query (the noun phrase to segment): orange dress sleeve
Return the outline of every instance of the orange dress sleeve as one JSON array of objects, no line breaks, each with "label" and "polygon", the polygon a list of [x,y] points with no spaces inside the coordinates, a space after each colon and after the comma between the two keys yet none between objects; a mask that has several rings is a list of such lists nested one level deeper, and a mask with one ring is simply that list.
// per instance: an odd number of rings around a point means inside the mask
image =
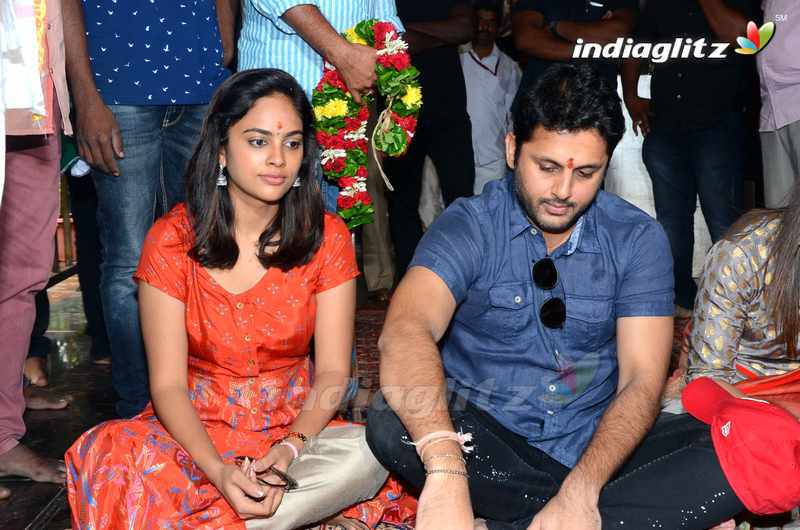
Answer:
[{"label": "orange dress sleeve", "polygon": [[316,291],[318,293],[335,287],[358,276],[359,274],[354,247],[351,234],[343,220],[337,215],[326,213],[325,218],[324,239],[319,251],[319,257],[321,264]]},{"label": "orange dress sleeve", "polygon": [[151,228],[146,237],[137,271],[134,276],[139,282],[144,282],[185,303],[187,295],[187,280],[191,263],[187,253],[191,246],[188,240],[188,220],[180,205],[166,216],[158,220]]}]

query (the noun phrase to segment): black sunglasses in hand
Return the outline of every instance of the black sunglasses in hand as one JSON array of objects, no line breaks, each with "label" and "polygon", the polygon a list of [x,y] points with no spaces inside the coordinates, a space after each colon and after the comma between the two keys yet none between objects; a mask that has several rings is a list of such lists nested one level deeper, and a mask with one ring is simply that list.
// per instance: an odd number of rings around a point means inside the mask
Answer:
[{"label": "black sunglasses in hand", "polygon": [[[281,488],[288,492],[298,488],[298,484],[296,480],[286,473],[277,468],[273,465],[268,468],[263,472],[256,474],[256,481],[262,485]],[[244,463],[247,457],[239,456],[234,459],[236,463],[240,466]],[[250,458],[251,461],[256,459]]]},{"label": "black sunglasses in hand", "polygon": [[[554,297],[549,299],[540,307],[539,314],[540,320],[545,327],[552,329],[558,329],[562,328],[566,320],[566,306],[564,300],[559,297]],[[554,289],[558,282],[558,272],[552,259],[549,256],[535,262],[532,268],[532,275],[535,285],[541,289],[548,291]]]}]

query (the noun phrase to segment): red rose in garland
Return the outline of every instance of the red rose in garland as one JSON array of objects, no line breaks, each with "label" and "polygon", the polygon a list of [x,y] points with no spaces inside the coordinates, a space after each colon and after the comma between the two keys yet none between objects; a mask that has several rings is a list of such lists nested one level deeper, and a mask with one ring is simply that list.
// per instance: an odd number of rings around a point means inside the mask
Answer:
[{"label": "red rose in garland", "polygon": [[[350,229],[372,222],[374,211],[371,198],[366,189],[368,147],[370,139],[366,136],[369,96],[362,98],[363,105],[356,103],[342,79],[332,65],[326,63],[326,69],[312,96],[318,139],[322,152],[322,167],[327,178],[337,182],[341,191],[337,202],[340,214]],[[392,157],[401,156],[406,152],[416,130],[417,120],[422,104],[422,92],[417,79],[420,73],[411,63],[406,44],[401,38],[392,23],[366,19],[343,33],[348,42],[374,47],[378,54],[376,68],[378,93],[385,99],[386,110],[381,115],[371,140],[376,151]]]}]

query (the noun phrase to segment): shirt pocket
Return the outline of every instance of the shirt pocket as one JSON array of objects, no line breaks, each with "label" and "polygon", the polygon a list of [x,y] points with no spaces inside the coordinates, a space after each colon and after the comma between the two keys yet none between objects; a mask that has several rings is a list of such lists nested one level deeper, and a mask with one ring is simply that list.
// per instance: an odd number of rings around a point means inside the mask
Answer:
[{"label": "shirt pocket", "polygon": [[480,324],[484,331],[497,339],[505,341],[518,341],[525,333],[530,331],[535,313],[533,302],[533,292],[529,282],[516,282],[514,283],[498,284],[490,288],[488,292],[488,298],[489,306],[486,312],[480,319]]},{"label": "shirt pocket", "polygon": [[615,320],[613,312],[613,302],[611,298],[595,297],[584,297],[568,296],[566,306],[567,318],[565,324],[564,336],[570,347],[575,350],[583,352],[592,352],[605,344],[614,336]]}]

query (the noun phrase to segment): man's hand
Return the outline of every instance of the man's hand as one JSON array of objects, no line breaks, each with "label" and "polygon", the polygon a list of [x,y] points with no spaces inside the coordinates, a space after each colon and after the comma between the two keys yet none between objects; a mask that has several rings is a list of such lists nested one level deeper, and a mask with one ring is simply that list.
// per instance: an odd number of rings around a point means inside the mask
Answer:
[{"label": "man's hand", "polygon": [[120,171],[116,160],[124,157],[123,144],[118,124],[112,112],[99,97],[85,104],[77,103],[76,108],[77,121],[76,128],[76,138],[80,156],[90,165],[105,173],[120,176]]},{"label": "man's hand", "polygon": [[473,530],[474,524],[474,519],[469,495],[468,484],[466,477],[443,474],[434,474],[427,477],[425,484],[419,499],[416,528],[420,530],[438,530],[446,528],[450,530]]},{"label": "man's hand", "polygon": [[534,518],[527,530],[601,530],[601,519],[597,504],[581,496],[574,495],[561,491],[552,498]]},{"label": "man's hand", "polygon": [[650,107],[650,100],[636,96],[625,98],[625,104],[632,119],[633,123],[633,128],[634,134],[638,134],[637,129],[641,132],[642,136],[646,136],[650,131],[649,119]]},{"label": "man's hand", "polygon": [[336,55],[330,58],[331,62],[337,69],[357,103],[361,103],[361,95],[371,89],[377,80],[376,69],[377,53],[373,48],[357,44],[346,43]]}]

